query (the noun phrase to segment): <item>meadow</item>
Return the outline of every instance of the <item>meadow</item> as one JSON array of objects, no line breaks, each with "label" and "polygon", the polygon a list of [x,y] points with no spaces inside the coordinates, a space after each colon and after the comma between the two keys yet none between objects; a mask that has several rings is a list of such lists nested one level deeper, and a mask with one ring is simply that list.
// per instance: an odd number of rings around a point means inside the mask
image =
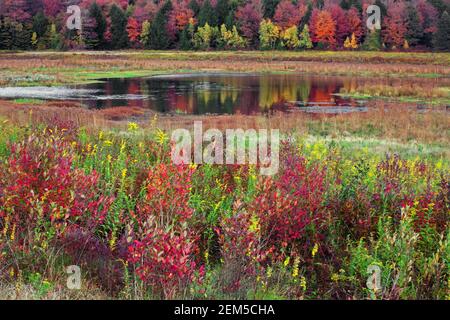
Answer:
[{"label": "meadow", "polygon": [[[328,116],[297,114],[199,116],[188,115],[168,116],[133,108],[110,110],[90,110],[70,101],[54,102],[21,99],[0,102],[0,291],[0,299],[21,299],[450,299],[449,260],[450,251],[449,218],[450,119],[441,88],[448,88],[446,80],[450,71],[448,54],[293,52],[193,52],[187,53],[140,51],[112,53],[0,53],[0,85],[54,85],[82,83],[106,77],[122,77],[192,70],[291,72],[342,74],[391,78],[407,77],[426,87],[431,82],[435,91],[419,90],[419,84],[406,89],[401,83],[392,94],[384,93],[390,84],[379,90],[367,83],[355,92],[392,98],[409,97],[443,101],[420,110],[403,101],[369,100],[369,112]],[[174,165],[171,160],[171,129],[192,126],[193,120],[202,120],[207,128],[279,128],[282,133],[279,173],[271,177],[260,176],[257,165]],[[78,264],[82,271],[82,290],[68,290],[65,267]],[[381,271],[381,287],[373,290],[366,286],[369,266],[378,266]]]}]

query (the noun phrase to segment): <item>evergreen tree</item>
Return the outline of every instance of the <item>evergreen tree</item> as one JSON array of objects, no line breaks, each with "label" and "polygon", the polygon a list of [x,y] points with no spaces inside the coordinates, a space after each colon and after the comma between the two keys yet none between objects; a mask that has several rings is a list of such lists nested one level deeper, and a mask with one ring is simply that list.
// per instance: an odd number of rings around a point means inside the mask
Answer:
[{"label": "evergreen tree", "polygon": [[281,0],[263,0],[264,13],[263,14],[264,18],[267,18],[272,19],[275,13],[277,7],[280,1]]},{"label": "evergreen tree", "polygon": [[12,42],[11,27],[10,23],[6,21],[7,20],[2,17],[0,19],[0,49],[5,50],[10,50],[12,47]]},{"label": "evergreen tree", "polygon": [[374,5],[378,5],[376,6],[380,7],[381,19],[387,15],[387,8],[383,2],[382,0],[376,0],[374,3]]},{"label": "evergreen tree", "polygon": [[309,3],[307,7],[307,9],[304,16],[302,18],[300,22],[299,29],[299,30],[303,30],[306,25],[308,25],[312,15],[313,7],[311,3]]},{"label": "evergreen tree", "polygon": [[89,16],[95,20],[95,25],[94,32],[96,33],[97,39],[97,44],[94,48],[94,49],[98,49],[104,47],[105,43],[104,35],[106,31],[107,25],[106,19],[101,8],[100,7],[97,3],[98,2],[93,2],[89,9]]},{"label": "evergreen tree", "polygon": [[220,25],[225,24],[230,10],[229,4],[229,0],[218,0],[217,3],[215,12],[216,10],[217,14],[217,21],[218,25]]},{"label": "evergreen tree", "polygon": [[84,44],[86,49],[92,49],[94,50],[98,48],[100,44],[98,35],[96,32],[97,27],[96,20],[92,17],[89,16],[84,19],[83,23],[82,36]]},{"label": "evergreen tree", "polygon": [[46,34],[46,38],[50,48],[54,50],[59,50],[63,48],[64,44],[64,40],[63,36],[59,33],[58,34],[56,26],[53,22],[48,28]]},{"label": "evergreen tree", "polygon": [[450,10],[450,3],[447,1],[449,0],[428,0],[428,2],[432,4],[437,10],[439,13],[443,13],[449,10]]},{"label": "evergreen tree", "polygon": [[217,26],[218,22],[216,13],[211,4],[210,0],[205,0],[199,12],[198,19],[198,25],[201,27],[208,23],[210,27]]},{"label": "evergreen tree", "polygon": [[423,36],[424,32],[416,9],[414,6],[410,5],[407,9],[407,30],[405,36],[405,37],[409,44],[410,45],[414,46],[418,44],[421,40]]},{"label": "evergreen tree", "polygon": [[435,34],[433,41],[434,47],[439,50],[449,51],[450,49],[450,16],[447,11],[442,14],[442,15],[438,22],[437,28],[438,28],[437,32]]},{"label": "evergreen tree", "polygon": [[111,36],[112,36],[111,40],[113,49],[122,49],[128,47],[128,35],[126,30],[127,24],[127,18],[125,14],[121,8],[114,4],[111,8],[110,12],[111,22]]},{"label": "evergreen tree", "polygon": [[39,11],[33,18],[33,23],[32,28],[33,30],[36,34],[37,38],[43,38],[47,30],[49,23],[48,19],[47,18],[42,11]]},{"label": "evergreen tree", "polygon": [[365,41],[362,47],[364,50],[373,51],[379,51],[381,48],[381,34],[380,30],[374,30],[369,32],[365,39]]},{"label": "evergreen tree", "polygon": [[195,0],[191,0],[189,3],[188,7],[194,12],[194,16],[197,16],[199,14],[200,8],[200,7],[197,1]]},{"label": "evergreen tree", "polygon": [[13,26],[12,31],[12,48],[15,49],[23,50],[27,50],[30,48],[31,44],[32,33],[30,29],[26,26],[20,23],[16,23],[11,26]]},{"label": "evergreen tree", "polygon": [[180,43],[179,45],[181,50],[189,50],[193,49],[193,40],[195,29],[195,25],[194,27],[193,21],[190,21],[185,27],[182,32],[180,36]]},{"label": "evergreen tree", "polygon": [[157,49],[161,50],[166,49],[170,46],[170,40],[167,33],[167,26],[168,16],[172,9],[172,2],[169,0],[164,3],[164,4],[158,12],[150,27],[150,48]]}]

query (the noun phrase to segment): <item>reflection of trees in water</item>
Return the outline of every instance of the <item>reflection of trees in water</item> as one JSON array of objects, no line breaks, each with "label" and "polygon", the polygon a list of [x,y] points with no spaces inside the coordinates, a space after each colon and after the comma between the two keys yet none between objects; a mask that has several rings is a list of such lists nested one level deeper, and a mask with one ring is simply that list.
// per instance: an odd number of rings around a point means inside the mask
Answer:
[{"label": "reflection of trees in water", "polygon": [[306,104],[310,102],[342,102],[333,96],[341,87],[350,88],[356,87],[358,80],[350,78],[341,79],[325,77],[308,77],[288,74],[286,75],[235,76],[216,76],[190,77],[174,79],[136,79],[107,81],[102,86],[107,95],[127,94],[134,95],[142,95],[151,98],[120,102],[112,100],[97,101],[98,107],[110,107],[121,104],[136,107],[143,107],[155,110],[159,112],[178,112],[198,114],[211,113],[228,113],[251,114],[276,110],[284,111],[288,109],[289,102],[300,101]]}]

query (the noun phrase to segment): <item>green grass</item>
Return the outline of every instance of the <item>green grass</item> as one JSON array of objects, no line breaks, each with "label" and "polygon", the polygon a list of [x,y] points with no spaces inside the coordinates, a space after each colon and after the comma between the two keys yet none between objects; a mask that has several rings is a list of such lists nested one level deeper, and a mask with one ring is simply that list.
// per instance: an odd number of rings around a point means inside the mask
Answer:
[{"label": "green grass", "polygon": [[43,104],[47,101],[44,100],[28,98],[17,98],[19,99],[14,99],[13,102],[17,104],[21,104],[38,105]]}]

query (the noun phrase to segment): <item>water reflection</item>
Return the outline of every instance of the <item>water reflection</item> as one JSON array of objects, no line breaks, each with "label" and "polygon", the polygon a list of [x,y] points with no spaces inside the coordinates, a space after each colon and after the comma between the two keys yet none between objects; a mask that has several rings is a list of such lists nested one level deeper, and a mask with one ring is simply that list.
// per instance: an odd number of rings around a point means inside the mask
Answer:
[{"label": "water reflection", "polygon": [[96,93],[91,97],[84,96],[79,99],[92,108],[109,108],[119,106],[125,106],[146,108],[165,113],[210,114],[254,114],[278,111],[288,112],[292,111],[307,110],[311,112],[323,111],[341,112],[362,111],[358,102],[351,99],[344,99],[335,95],[344,86],[348,87],[357,82],[351,78],[311,76],[288,74],[279,75],[269,74],[182,74],[180,75],[164,75],[147,78],[127,79],[108,79],[104,82],[85,86],[77,88],[91,90]]}]

